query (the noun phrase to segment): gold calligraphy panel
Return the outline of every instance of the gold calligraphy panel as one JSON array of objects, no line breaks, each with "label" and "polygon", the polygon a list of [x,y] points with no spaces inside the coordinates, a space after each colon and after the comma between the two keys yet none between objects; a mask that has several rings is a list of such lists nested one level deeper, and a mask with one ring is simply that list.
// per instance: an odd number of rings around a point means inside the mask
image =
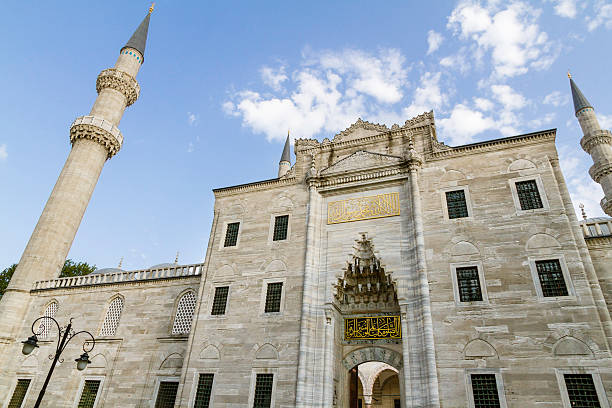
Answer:
[{"label": "gold calligraphy panel", "polygon": [[400,215],[400,205],[398,192],[389,193],[372,196],[353,198],[345,200],[332,202],[328,203],[328,224],[332,224],[348,222]]},{"label": "gold calligraphy panel", "polygon": [[385,316],[361,317],[344,319],[344,336],[345,340],[362,340],[385,339],[402,339],[400,317],[401,316],[397,315]]}]

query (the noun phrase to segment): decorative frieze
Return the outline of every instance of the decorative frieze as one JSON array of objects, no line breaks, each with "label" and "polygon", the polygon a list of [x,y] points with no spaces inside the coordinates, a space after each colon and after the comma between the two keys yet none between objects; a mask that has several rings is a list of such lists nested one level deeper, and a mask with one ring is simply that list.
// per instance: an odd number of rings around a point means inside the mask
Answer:
[{"label": "decorative frieze", "polygon": [[96,89],[99,94],[102,89],[109,88],[114,89],[122,93],[126,99],[126,106],[130,106],[132,104],[138,99],[140,88],[138,82],[130,75],[122,71],[112,68],[101,71],[96,82]]},{"label": "decorative frieze", "polygon": [[352,198],[328,203],[328,224],[333,224],[394,216],[400,215],[399,192],[394,192],[372,196]]},{"label": "decorative frieze", "polygon": [[112,157],[120,150],[123,141],[123,137],[119,129],[112,123],[104,119],[93,116],[83,116],[76,119],[72,124],[70,130],[70,140],[72,144],[79,139],[88,139],[93,140],[105,146],[108,152],[108,158]]},{"label": "decorative frieze", "polygon": [[597,145],[602,144],[607,144],[612,145],[612,133],[607,130],[599,130],[596,132],[591,133],[583,137],[580,142],[581,146],[586,153],[591,154],[591,150]]},{"label": "decorative frieze", "polygon": [[344,319],[344,340],[364,340],[387,339],[402,339],[400,315],[383,315],[381,316],[371,316],[347,318]]}]

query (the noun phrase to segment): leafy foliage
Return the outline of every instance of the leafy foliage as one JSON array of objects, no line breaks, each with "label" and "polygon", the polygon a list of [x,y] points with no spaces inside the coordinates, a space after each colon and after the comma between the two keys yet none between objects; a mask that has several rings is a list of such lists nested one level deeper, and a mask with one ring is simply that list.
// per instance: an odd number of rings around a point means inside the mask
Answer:
[{"label": "leafy foliage", "polygon": [[[96,265],[90,265],[85,262],[75,262],[68,258],[65,262],[59,277],[69,277],[86,275],[92,273],[96,269]],[[0,299],[5,291],[18,264],[13,264],[0,272]]]}]

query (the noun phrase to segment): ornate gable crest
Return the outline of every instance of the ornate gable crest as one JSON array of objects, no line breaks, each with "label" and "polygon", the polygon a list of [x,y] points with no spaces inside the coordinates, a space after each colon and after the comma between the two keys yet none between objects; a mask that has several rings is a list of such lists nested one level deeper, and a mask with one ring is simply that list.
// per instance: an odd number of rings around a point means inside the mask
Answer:
[{"label": "ornate gable crest", "polygon": [[358,139],[365,137],[387,132],[390,130],[387,126],[379,124],[375,124],[370,122],[364,121],[360,118],[357,121],[344,130],[335,135],[333,139],[334,142],[341,142]]},{"label": "ornate gable crest", "polygon": [[391,166],[401,164],[402,158],[395,156],[365,151],[358,151],[338,161],[327,168],[322,170],[320,174],[323,176],[343,172],[354,171],[364,169]]}]

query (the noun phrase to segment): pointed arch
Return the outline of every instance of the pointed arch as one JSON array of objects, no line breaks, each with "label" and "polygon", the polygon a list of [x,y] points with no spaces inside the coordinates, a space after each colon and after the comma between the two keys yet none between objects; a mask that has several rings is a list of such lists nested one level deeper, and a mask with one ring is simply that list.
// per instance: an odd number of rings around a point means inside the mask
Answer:
[{"label": "pointed arch", "polygon": [[114,336],[120,320],[121,315],[124,305],[124,298],[121,294],[117,294],[111,298],[106,313],[104,320],[100,329],[99,336]]},{"label": "pointed arch", "polygon": [[271,343],[268,343],[264,344],[257,350],[256,355],[256,359],[278,359],[279,356],[277,348],[270,344]]},{"label": "pointed arch", "polygon": [[377,361],[386,363],[398,371],[402,369],[403,365],[403,358],[401,354],[393,350],[381,347],[367,347],[352,351],[347,355],[345,357],[342,361],[343,366],[348,370],[362,363],[370,361]]},{"label": "pointed arch", "polygon": [[[38,328],[37,333],[40,339],[45,339],[49,336],[51,328],[53,324],[51,320],[47,319],[42,319]],[[48,317],[54,318],[56,314],[59,307],[59,303],[57,300],[53,299],[46,304],[43,314],[43,316]]]},{"label": "pointed arch", "polygon": [[172,330],[172,334],[188,334],[190,331],[196,304],[196,296],[195,291],[190,289],[183,293],[180,297],[177,304]]}]

